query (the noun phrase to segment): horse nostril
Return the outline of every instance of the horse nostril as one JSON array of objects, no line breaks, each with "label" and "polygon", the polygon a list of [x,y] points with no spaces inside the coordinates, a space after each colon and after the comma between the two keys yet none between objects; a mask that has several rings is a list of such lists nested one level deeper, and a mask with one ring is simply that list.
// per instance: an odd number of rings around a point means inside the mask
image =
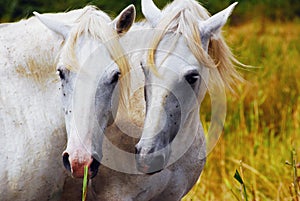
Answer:
[{"label": "horse nostril", "polygon": [[92,173],[91,178],[93,178],[97,175],[98,169],[100,165],[100,164],[97,160],[93,158],[93,160],[90,166],[90,170]]},{"label": "horse nostril", "polygon": [[63,163],[65,168],[70,172],[71,172],[71,166],[69,160],[69,154],[68,153],[64,153],[63,156]]},{"label": "horse nostril", "polygon": [[151,154],[155,152],[155,150],[156,152],[155,147],[151,147],[151,148],[148,152],[148,154]]},{"label": "horse nostril", "polygon": [[135,146],[135,154],[140,155],[142,151],[142,149],[143,147],[138,144]]},{"label": "horse nostril", "polygon": [[140,152],[140,151],[136,146],[135,148],[135,154],[139,154]]}]

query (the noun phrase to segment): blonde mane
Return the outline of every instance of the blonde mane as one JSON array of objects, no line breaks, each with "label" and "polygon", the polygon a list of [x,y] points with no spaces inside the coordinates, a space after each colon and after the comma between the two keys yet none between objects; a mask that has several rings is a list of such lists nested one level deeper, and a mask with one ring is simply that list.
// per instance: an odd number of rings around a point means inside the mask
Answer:
[{"label": "blonde mane", "polygon": [[171,32],[177,34],[181,34],[185,38],[189,48],[197,59],[199,63],[208,68],[217,68],[220,75],[220,80],[216,80],[222,83],[231,90],[235,80],[242,80],[242,79],[234,67],[233,63],[244,66],[240,62],[235,59],[232,53],[221,35],[210,40],[209,44],[208,55],[202,46],[199,28],[199,21],[208,19],[210,16],[206,9],[194,0],[176,0],[163,10],[163,16],[156,29],[157,30],[153,38],[148,56],[148,62],[151,69],[156,73],[157,73],[155,66],[155,56],[156,50],[160,42],[167,32]]},{"label": "blonde mane", "polygon": [[80,67],[76,55],[75,51],[76,47],[76,43],[79,37],[83,35],[88,35],[93,39],[101,41],[105,46],[110,54],[113,61],[117,64],[119,68],[121,73],[120,84],[120,106],[125,107],[128,101],[130,86],[130,76],[129,78],[130,65],[128,60],[125,55],[125,53],[119,41],[119,36],[116,31],[111,25],[111,19],[103,12],[99,10],[93,6],[85,6],[83,13],[76,21],[75,25],[72,29],[66,42],[62,52],[60,56],[66,62],[65,64],[67,69],[72,71],[76,71],[80,69]]}]

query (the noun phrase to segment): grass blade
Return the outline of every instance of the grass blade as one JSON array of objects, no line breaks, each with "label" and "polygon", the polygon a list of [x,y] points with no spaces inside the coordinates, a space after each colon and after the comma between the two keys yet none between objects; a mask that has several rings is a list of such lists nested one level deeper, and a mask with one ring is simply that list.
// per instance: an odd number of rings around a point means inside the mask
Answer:
[{"label": "grass blade", "polygon": [[237,169],[234,176],[234,178],[242,185],[244,185],[244,183]]},{"label": "grass blade", "polygon": [[87,194],[88,180],[88,166],[85,166],[84,169],[84,173],[83,186],[82,193],[83,191],[82,196],[82,201],[86,201]]},{"label": "grass blade", "polygon": [[248,201],[248,195],[247,197],[246,187],[242,178],[240,175],[241,174],[237,171],[239,170],[236,170],[234,177],[242,186],[243,188],[245,199],[247,201]]}]

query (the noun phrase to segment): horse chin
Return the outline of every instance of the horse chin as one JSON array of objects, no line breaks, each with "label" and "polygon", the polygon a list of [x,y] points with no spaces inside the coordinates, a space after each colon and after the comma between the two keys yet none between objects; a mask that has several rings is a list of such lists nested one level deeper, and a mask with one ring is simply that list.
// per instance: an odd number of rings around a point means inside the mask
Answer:
[{"label": "horse chin", "polygon": [[144,165],[142,166],[140,165],[139,164],[137,168],[139,172],[150,176],[160,172],[164,169],[162,168],[158,169],[156,168],[150,167],[152,166]]},{"label": "horse chin", "polygon": [[138,168],[138,171],[149,176],[151,176],[157,173],[159,173],[164,169],[155,170],[151,170],[151,168],[149,167],[145,167],[141,168]]},{"label": "horse chin", "polygon": [[158,170],[151,170],[150,166],[142,166],[144,167],[139,166],[138,168],[137,166],[138,171],[143,174],[149,175],[149,176],[153,175],[162,171],[162,169]]},{"label": "horse chin", "polygon": [[153,175],[161,172],[162,170],[163,169],[156,171],[148,173],[145,174],[151,176]]},{"label": "horse chin", "polygon": [[153,175],[160,172],[164,169],[164,166],[163,165],[157,166],[157,164],[152,165],[154,166],[150,166],[150,169],[149,167],[146,173],[148,175]]}]

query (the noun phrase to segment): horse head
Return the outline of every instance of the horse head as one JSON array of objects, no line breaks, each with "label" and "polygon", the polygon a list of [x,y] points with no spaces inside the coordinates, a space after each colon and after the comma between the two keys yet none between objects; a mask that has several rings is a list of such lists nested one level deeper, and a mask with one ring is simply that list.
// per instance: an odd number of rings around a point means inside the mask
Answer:
[{"label": "horse head", "polygon": [[[187,150],[198,131],[198,126],[200,122],[199,115],[200,105],[207,91],[207,86],[212,75],[221,83],[225,83],[230,82],[231,78],[237,76],[236,72],[232,66],[230,52],[226,49],[219,55],[213,55],[214,48],[211,43],[217,42],[216,48],[220,49],[220,44],[224,44],[220,34],[221,30],[236,4],[236,2],[226,9],[210,17],[206,10],[195,1],[191,0],[182,1],[176,0],[161,12],[151,0],[142,0],[142,6],[145,17],[155,30],[153,36],[153,41],[146,59],[141,63],[145,74],[146,117],[141,139],[136,146],[136,160],[139,171],[145,173],[154,173],[162,170],[167,166],[171,157],[172,149],[172,143],[176,137],[180,134],[184,140],[177,149]],[[203,142],[203,154],[205,160],[205,145]]]},{"label": "horse head", "polygon": [[[66,149],[63,153],[63,161],[65,168],[71,172],[73,177],[80,178],[84,177],[84,167],[88,166],[90,178],[96,176],[102,157],[102,145],[105,129],[113,120],[113,114],[121,103],[126,95],[126,79],[122,79],[125,74],[129,71],[129,64],[123,53],[123,49],[119,43],[119,38],[127,32],[135,20],[135,9],[133,5],[130,5],[120,13],[118,17],[112,21],[106,14],[92,6],[85,7],[82,14],[74,24],[65,24],[54,20],[45,16],[35,13],[42,23],[59,35],[64,39],[62,50],[58,58],[57,73],[61,81],[62,101],[65,117],[65,121],[68,140]],[[118,91],[114,97],[114,91]]]}]

